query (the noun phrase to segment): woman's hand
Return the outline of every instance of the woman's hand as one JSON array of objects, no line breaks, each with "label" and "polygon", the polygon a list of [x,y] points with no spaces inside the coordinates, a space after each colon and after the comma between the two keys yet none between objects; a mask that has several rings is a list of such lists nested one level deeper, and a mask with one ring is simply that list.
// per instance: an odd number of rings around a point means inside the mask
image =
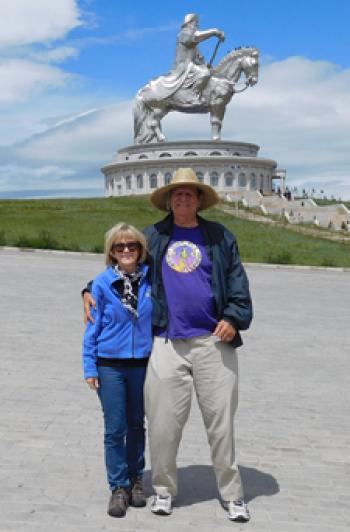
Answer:
[{"label": "woman's hand", "polygon": [[95,310],[96,308],[96,303],[95,301],[89,292],[85,292],[83,296],[84,319],[85,324],[89,321],[94,324],[94,320],[91,315],[91,308],[92,306]]},{"label": "woman's hand", "polygon": [[99,382],[97,377],[91,377],[84,380],[86,381],[86,382],[90,388],[91,389],[95,391],[99,388]]}]

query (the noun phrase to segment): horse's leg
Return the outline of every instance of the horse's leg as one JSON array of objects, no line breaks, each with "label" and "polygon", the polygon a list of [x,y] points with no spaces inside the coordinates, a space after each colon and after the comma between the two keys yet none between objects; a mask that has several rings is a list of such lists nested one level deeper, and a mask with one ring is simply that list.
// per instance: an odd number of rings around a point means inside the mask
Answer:
[{"label": "horse's leg", "polygon": [[222,124],[225,112],[225,104],[224,106],[218,105],[214,105],[212,106],[211,107],[210,114],[211,128],[211,132],[212,140],[213,140],[217,141],[221,139],[221,132]]},{"label": "horse's leg", "polygon": [[221,130],[227,104],[231,99],[233,94],[233,90],[231,86],[226,83],[217,83],[211,97],[210,110],[211,130],[212,140],[217,141],[221,139]]},{"label": "horse's leg", "polygon": [[152,128],[154,132],[155,138],[156,138],[158,142],[163,142],[167,139],[166,138],[162,131],[161,122],[162,119],[167,113],[166,109],[159,108],[155,109],[154,110],[154,111],[152,119]]}]

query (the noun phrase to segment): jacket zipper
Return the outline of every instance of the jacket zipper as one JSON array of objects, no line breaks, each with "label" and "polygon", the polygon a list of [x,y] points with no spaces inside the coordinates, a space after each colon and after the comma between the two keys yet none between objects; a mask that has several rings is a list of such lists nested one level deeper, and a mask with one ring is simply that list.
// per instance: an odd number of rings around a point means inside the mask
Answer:
[{"label": "jacket zipper", "polygon": [[[167,299],[166,294],[163,283],[161,283],[160,282],[158,286],[161,284],[163,285],[163,290],[164,296],[167,312],[167,321],[166,328],[165,343],[168,343],[169,337],[169,311]],[[160,279],[162,276],[162,266],[163,260],[169,245],[169,243],[171,239],[171,235],[167,235],[168,237],[167,241],[160,259],[160,266],[159,270]]]},{"label": "jacket zipper", "polygon": [[132,323],[132,358],[135,358],[135,352],[134,354],[135,346],[135,316],[133,316]]},{"label": "jacket zipper", "polygon": [[[132,358],[135,358],[135,323],[137,318],[133,314],[132,323]],[[138,298],[137,307],[139,306],[140,300],[141,289],[141,285],[143,278],[143,276],[140,280],[140,282],[138,288]],[[136,310],[138,311],[138,307]]]}]

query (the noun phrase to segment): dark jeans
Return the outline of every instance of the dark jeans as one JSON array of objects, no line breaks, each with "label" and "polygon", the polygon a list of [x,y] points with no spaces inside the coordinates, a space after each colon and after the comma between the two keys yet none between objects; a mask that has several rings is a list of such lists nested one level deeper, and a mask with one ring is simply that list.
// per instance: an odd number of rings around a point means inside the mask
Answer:
[{"label": "dark jeans", "polygon": [[104,436],[105,460],[109,485],[112,491],[117,487],[129,487],[131,478],[142,475],[144,467],[144,455],[145,441],[144,418],[143,389],[146,371],[146,367],[114,367],[98,366],[99,385],[98,394],[100,399],[104,416],[105,431]]}]

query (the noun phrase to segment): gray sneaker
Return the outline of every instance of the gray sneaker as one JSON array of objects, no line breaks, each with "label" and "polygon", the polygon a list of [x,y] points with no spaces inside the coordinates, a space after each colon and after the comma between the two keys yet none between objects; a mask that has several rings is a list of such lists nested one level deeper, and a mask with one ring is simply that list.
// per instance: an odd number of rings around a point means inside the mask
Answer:
[{"label": "gray sneaker", "polygon": [[156,514],[159,515],[170,515],[172,512],[172,498],[170,495],[166,496],[155,495],[151,504],[151,511]]},{"label": "gray sneaker", "polygon": [[125,488],[121,487],[117,487],[114,491],[113,489],[109,502],[108,509],[108,514],[113,517],[124,517],[128,508],[130,499],[130,492]]},{"label": "gray sneaker", "polygon": [[224,505],[228,512],[228,519],[237,522],[246,522],[250,520],[250,514],[246,503],[242,499],[238,499],[240,500],[226,502]]}]

